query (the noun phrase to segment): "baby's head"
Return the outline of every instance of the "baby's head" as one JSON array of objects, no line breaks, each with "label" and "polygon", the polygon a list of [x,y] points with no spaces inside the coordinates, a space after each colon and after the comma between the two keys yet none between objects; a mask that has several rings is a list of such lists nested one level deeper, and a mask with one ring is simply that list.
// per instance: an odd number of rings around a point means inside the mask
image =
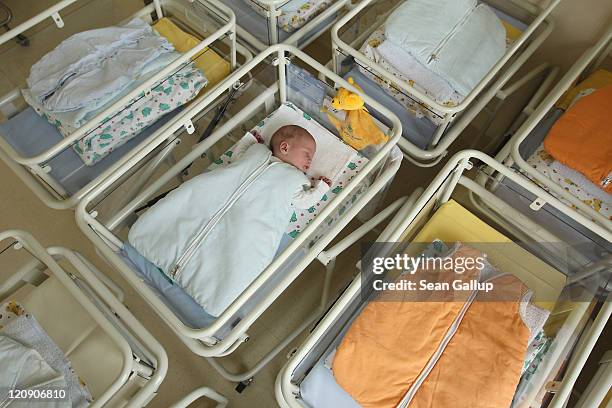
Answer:
[{"label": "baby's head", "polygon": [[301,127],[296,125],[287,125],[281,127],[272,135],[270,145],[273,155],[284,162],[290,164],[304,172],[309,169],[316,150],[316,142],[314,138],[308,131]]}]

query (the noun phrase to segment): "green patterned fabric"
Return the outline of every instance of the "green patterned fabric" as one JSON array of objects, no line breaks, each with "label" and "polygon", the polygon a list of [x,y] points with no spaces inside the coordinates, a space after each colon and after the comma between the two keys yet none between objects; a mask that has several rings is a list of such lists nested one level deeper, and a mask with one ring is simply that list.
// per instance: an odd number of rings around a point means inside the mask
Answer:
[{"label": "green patterned fabric", "polygon": [[[291,0],[280,7],[280,14],[277,20],[277,26],[284,31],[291,33],[305,25],[309,21],[329,7],[333,2],[333,0]],[[246,0],[247,3],[259,14],[265,17],[268,7],[255,0]]]},{"label": "green patterned fabric", "polygon": [[[147,95],[142,93],[132,100],[128,106],[114,116],[106,118],[100,125],[76,143],[73,147],[87,166],[93,165],[138,134],[166,114],[183,105],[197,96],[207,82],[206,78],[203,73],[192,64],[188,65],[160,83]],[[76,131],[77,129],[63,123],[51,113],[44,113],[44,115],[51,124],[55,125],[64,136],[68,136]]]}]

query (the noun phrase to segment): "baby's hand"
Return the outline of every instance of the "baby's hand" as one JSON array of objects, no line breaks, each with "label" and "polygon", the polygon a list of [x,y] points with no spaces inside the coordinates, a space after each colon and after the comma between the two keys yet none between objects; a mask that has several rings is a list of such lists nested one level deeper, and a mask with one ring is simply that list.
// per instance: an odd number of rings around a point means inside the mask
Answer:
[{"label": "baby's hand", "polygon": [[329,178],[322,176],[318,178],[320,179],[319,180],[323,181],[324,182],[330,187],[332,186],[332,182]]}]

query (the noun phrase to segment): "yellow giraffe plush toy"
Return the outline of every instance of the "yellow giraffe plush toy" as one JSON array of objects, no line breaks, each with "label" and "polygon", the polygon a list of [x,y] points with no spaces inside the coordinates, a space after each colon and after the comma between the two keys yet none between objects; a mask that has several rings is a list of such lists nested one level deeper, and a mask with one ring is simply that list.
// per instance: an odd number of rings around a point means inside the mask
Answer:
[{"label": "yellow giraffe plush toy", "polygon": [[[340,88],[337,93],[335,98],[333,98],[331,104],[334,109],[345,111],[346,115],[345,120],[340,120],[328,112],[328,117],[331,122],[337,129],[343,140],[357,150],[361,150],[370,145],[386,142],[388,138],[378,127],[375,123],[365,107],[365,101],[357,94],[352,92],[345,88]],[[347,81],[361,92],[363,91],[354,81],[350,76]]]}]

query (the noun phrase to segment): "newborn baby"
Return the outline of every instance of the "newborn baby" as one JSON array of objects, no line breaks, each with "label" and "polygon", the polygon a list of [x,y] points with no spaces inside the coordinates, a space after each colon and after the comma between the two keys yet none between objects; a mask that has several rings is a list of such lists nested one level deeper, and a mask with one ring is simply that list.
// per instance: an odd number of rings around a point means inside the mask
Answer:
[{"label": "newborn baby", "polygon": [[128,233],[129,245],[157,267],[196,301],[210,316],[219,316],[273,260],[295,207],[306,209],[315,205],[327,191],[331,183],[328,179],[319,180],[313,188],[304,172],[309,169],[316,150],[316,143],[311,134],[299,126],[291,125],[279,128],[272,136],[269,148],[261,143],[252,144],[242,153],[234,149],[235,162],[199,175],[182,184],[140,216]]},{"label": "newborn baby", "polygon": [[[270,146],[273,155],[272,160],[278,160],[290,164],[305,173],[310,168],[316,149],[316,142],[314,138],[308,131],[301,127],[296,125],[286,125],[278,129],[271,137]],[[293,197],[293,203],[295,207],[302,209],[307,209],[316,204],[331,186],[331,180],[322,176],[314,188],[298,190]]]}]

